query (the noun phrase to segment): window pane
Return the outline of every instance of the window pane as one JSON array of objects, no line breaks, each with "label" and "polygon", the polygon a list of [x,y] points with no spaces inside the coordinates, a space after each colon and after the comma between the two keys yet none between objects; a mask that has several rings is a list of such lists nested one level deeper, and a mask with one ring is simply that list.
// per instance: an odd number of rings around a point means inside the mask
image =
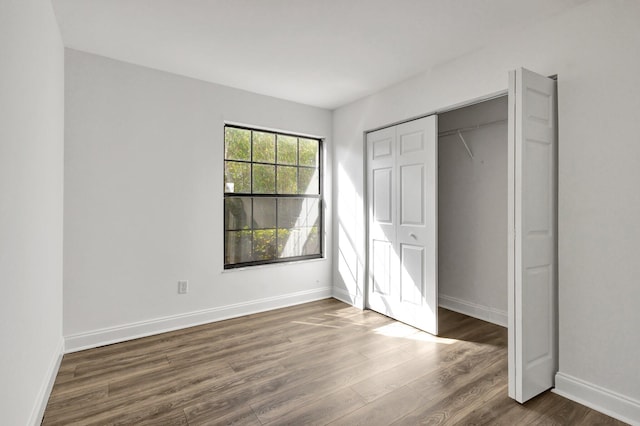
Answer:
[{"label": "window pane", "polygon": [[262,132],[253,131],[253,161],[260,162],[275,163],[275,134]]},{"label": "window pane", "polygon": [[318,140],[299,138],[299,164],[309,166],[316,166],[318,163]]},{"label": "window pane", "polygon": [[275,166],[263,165],[257,164],[253,164],[253,193],[271,194],[275,194]]},{"label": "window pane", "polygon": [[241,231],[226,231],[225,248],[225,263],[230,264],[246,262],[249,262],[253,260],[252,249],[252,230],[245,230]]},{"label": "window pane", "polygon": [[319,219],[319,199],[305,199],[302,204],[298,219],[296,225],[298,227],[310,227],[317,226]]},{"label": "window pane", "polygon": [[278,199],[278,228],[310,227],[317,226],[319,221],[319,200],[315,198],[288,198],[284,199]]},{"label": "window pane", "polygon": [[278,194],[297,194],[297,167],[285,166],[277,166],[277,190]]},{"label": "window pane", "polygon": [[320,254],[319,231],[320,203],[318,199],[307,199],[292,198],[288,199],[278,199],[278,257],[282,258],[316,254]]},{"label": "window pane", "polygon": [[233,159],[251,161],[251,131],[247,130],[230,127],[225,127],[225,159]]},{"label": "window pane", "polygon": [[318,231],[318,227],[302,228],[278,229],[278,257],[281,258],[320,254],[320,248]]},{"label": "window pane", "polygon": [[273,229],[254,230],[254,260],[259,261],[276,259],[276,230]]},{"label": "window pane", "polygon": [[278,257],[281,258],[299,256],[300,250],[298,238],[297,234],[289,229],[277,229],[278,237]]},{"label": "window pane", "polygon": [[251,193],[251,165],[248,163],[243,163],[228,161],[225,164],[225,192],[230,193]]},{"label": "window pane", "polygon": [[286,229],[295,227],[298,221],[303,205],[304,199],[294,198],[283,198],[278,200],[278,214],[277,227],[279,228]]},{"label": "window pane", "polygon": [[276,198],[254,198],[253,203],[253,212],[254,228],[276,228]]},{"label": "window pane", "polygon": [[306,168],[299,168],[299,194],[319,194],[320,192],[318,174],[319,174],[318,169]]},{"label": "window pane", "polygon": [[225,199],[225,205],[226,227],[227,230],[234,230],[251,229],[251,198],[246,198],[230,197]]},{"label": "window pane", "polygon": [[278,135],[277,140],[277,164],[290,164],[297,165],[297,138],[290,136]]},{"label": "window pane", "polygon": [[319,254],[321,253],[320,246],[320,242],[318,230],[318,227],[313,227],[311,228],[305,228],[303,231],[304,244],[303,246],[302,255],[308,255]]}]

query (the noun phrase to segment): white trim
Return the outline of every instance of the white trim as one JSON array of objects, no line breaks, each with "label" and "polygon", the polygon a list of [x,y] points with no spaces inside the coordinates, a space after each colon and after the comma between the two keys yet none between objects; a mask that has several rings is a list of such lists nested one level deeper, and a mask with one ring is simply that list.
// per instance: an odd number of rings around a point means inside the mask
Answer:
[{"label": "white trim", "polygon": [[220,270],[220,273],[225,274],[230,273],[234,273],[246,271],[254,271],[260,269],[266,268],[281,267],[294,264],[321,262],[328,261],[327,257],[323,255],[323,257],[316,258],[306,259],[293,260],[285,262],[278,262],[255,265],[246,266],[224,269],[224,264]]},{"label": "white trim", "polygon": [[66,353],[73,352],[148,336],[208,323],[271,310],[332,297],[331,287],[324,287],[282,295],[208,309],[179,314],[111,327],[65,336],[65,343]]},{"label": "white trim", "polygon": [[622,421],[634,425],[640,425],[640,402],[631,398],[574,377],[564,373],[558,372],[555,377],[555,387],[552,391],[557,394]]},{"label": "white trim", "polygon": [[261,126],[253,124],[249,124],[242,122],[238,122],[230,120],[223,120],[223,125],[242,127],[249,129],[254,129],[258,131],[263,131],[273,133],[280,133],[285,135],[296,136],[305,138],[309,138],[320,139],[324,140],[328,137],[294,131],[284,129],[274,128],[266,126]]},{"label": "white trim", "polygon": [[53,386],[55,382],[64,353],[64,340],[61,336],[57,345],[56,344],[56,349],[51,360],[44,379],[39,389],[31,415],[27,424],[35,426],[40,425],[42,422],[44,414]]},{"label": "white trim", "polygon": [[352,306],[362,309],[363,304],[362,302],[362,298],[356,295],[350,293],[346,290],[338,287],[333,287],[332,294],[334,298]]},{"label": "white trim", "polygon": [[516,74],[513,70],[508,72],[508,119],[507,124],[508,128],[507,159],[507,253],[507,310],[508,316],[507,320],[508,340],[507,348],[508,362],[508,396],[516,400],[516,334],[515,289],[516,277],[515,222],[515,125],[516,111],[515,106],[516,98]]},{"label": "white trim", "polygon": [[508,95],[508,90],[501,90],[492,93],[446,106],[442,108],[436,109],[426,113],[376,127],[364,131],[365,139],[366,141],[366,134],[370,133],[390,127],[394,127],[395,126],[427,117],[433,115],[438,115],[471,106],[488,101],[506,96]]},{"label": "white trim", "polygon": [[450,296],[440,294],[438,299],[439,301],[439,306],[447,309],[453,311],[501,326],[507,327],[508,321],[507,311],[505,311],[471,302]]}]

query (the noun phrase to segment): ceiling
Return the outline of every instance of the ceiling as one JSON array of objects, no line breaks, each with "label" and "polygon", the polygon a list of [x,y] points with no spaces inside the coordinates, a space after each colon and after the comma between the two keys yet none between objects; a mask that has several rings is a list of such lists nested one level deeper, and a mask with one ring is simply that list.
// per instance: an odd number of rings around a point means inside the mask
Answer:
[{"label": "ceiling", "polygon": [[500,38],[549,18],[587,0],[52,0],[66,47],[68,47],[190,77],[315,106],[332,109],[350,102],[482,47]]}]

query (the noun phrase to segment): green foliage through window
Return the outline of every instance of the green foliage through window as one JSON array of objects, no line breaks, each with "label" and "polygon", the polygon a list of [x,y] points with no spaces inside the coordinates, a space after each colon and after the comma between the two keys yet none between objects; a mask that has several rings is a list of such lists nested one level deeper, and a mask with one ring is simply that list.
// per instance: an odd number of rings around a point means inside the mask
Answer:
[{"label": "green foliage through window", "polygon": [[225,126],[224,208],[225,212],[225,268],[317,257],[322,256],[321,163],[321,140],[233,126]]}]

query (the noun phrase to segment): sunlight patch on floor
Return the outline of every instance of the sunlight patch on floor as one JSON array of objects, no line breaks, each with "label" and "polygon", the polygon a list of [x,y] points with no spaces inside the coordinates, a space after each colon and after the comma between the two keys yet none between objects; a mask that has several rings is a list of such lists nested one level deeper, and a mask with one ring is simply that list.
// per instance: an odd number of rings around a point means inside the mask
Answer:
[{"label": "sunlight patch on floor", "polygon": [[292,323],[304,325],[308,325],[322,327],[333,328],[337,329],[341,328],[340,326],[336,326],[324,324],[314,323],[307,322],[301,321],[292,321]]},{"label": "sunlight patch on floor", "polygon": [[389,324],[373,329],[374,333],[389,337],[404,338],[418,341],[440,343],[450,345],[459,341],[455,339],[438,337],[424,332],[419,331],[408,325],[398,322]]}]

